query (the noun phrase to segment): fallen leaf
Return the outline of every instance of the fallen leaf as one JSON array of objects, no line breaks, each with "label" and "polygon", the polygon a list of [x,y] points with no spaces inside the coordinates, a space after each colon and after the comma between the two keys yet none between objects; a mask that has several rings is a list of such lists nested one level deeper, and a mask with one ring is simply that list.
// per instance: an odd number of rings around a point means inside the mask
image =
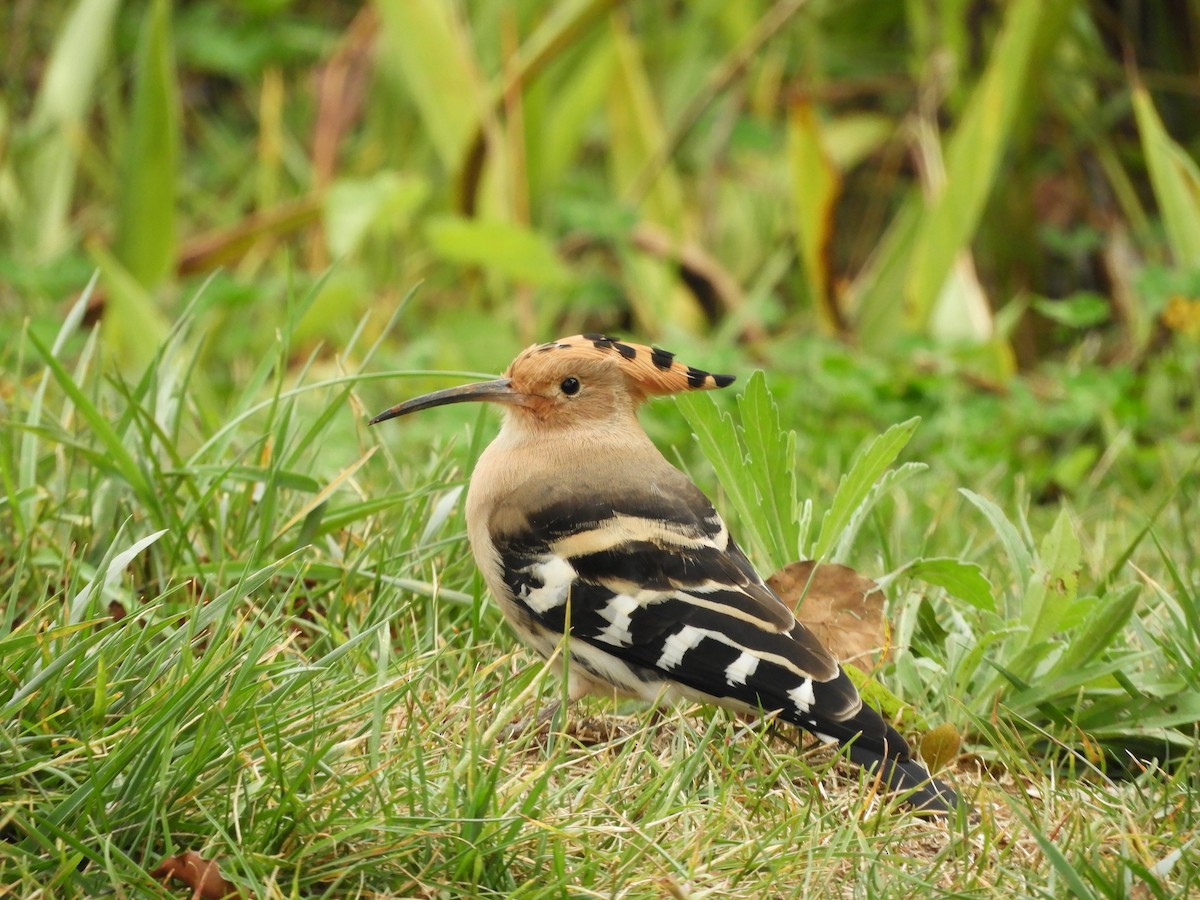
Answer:
[{"label": "fallen leaf", "polygon": [[242,892],[220,874],[218,864],[214,861],[204,859],[197,851],[189,850],[176,856],[167,858],[151,873],[151,877],[162,880],[164,886],[169,878],[173,878],[183,882],[192,888],[191,900],[223,900],[228,897],[243,897]]},{"label": "fallen leaf", "polygon": [[920,754],[931,773],[935,773],[950,763],[958,754],[961,748],[962,738],[955,726],[949,723],[943,723],[926,732],[920,739]]},{"label": "fallen leaf", "polygon": [[875,582],[844,565],[803,560],[789,564],[772,575],[766,582],[782,600],[794,609],[798,620],[812,631],[825,647],[842,663],[850,663],[867,674],[876,668],[884,655],[885,636],[883,622],[884,595]]}]

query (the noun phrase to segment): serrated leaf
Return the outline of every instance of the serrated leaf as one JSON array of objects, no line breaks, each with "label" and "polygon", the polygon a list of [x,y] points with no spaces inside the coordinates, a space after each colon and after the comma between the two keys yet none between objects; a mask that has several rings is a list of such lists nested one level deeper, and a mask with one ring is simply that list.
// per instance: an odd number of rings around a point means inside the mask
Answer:
[{"label": "serrated leaf", "polygon": [[906,463],[896,468],[886,471],[870,488],[867,494],[852,513],[849,521],[843,529],[838,539],[838,543],[831,556],[832,560],[839,561],[847,558],[860,528],[866,517],[875,504],[886,492],[902,483],[912,476],[925,471],[928,467],[923,463]]},{"label": "serrated leaf", "polygon": [[799,551],[797,487],[795,475],[795,432],[782,430],[778,409],[767,387],[764,373],[758,369],[751,376],[738,400],[742,423],[738,433],[746,447],[745,468],[753,481],[758,501],[755,518],[761,521],[763,536],[767,543],[766,562],[774,570],[788,563]]},{"label": "serrated leaf", "polygon": [[920,421],[918,416],[904,422],[894,425],[876,439],[857,456],[850,470],[841,480],[831,505],[823,519],[818,539],[809,555],[814,559],[823,560],[842,532],[851,522],[855,512],[870,493],[874,484],[892,464],[908,442]]},{"label": "serrated leaf", "polygon": [[713,467],[723,490],[736,511],[746,532],[747,543],[756,554],[769,554],[770,539],[760,531],[761,515],[757,502],[756,486],[748,471],[737,430],[730,415],[720,411],[712,397],[705,392],[676,395],[676,403],[692,430],[705,457]]},{"label": "serrated leaf", "polygon": [[946,590],[950,595],[975,607],[990,612],[995,612],[995,601],[990,583],[978,565],[951,558],[915,559],[905,570],[908,575]]}]

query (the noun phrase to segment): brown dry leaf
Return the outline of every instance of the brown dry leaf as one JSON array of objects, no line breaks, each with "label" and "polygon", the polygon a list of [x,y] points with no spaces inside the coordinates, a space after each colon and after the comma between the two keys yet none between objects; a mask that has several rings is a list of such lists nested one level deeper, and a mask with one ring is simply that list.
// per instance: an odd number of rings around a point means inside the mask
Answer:
[{"label": "brown dry leaf", "polygon": [[875,582],[844,565],[803,560],[789,564],[772,575],[766,582],[775,593],[796,611],[797,619],[812,631],[825,647],[842,663],[850,663],[866,673],[873,671],[883,657],[885,638],[882,614],[884,595]]},{"label": "brown dry leaf", "polygon": [[952,723],[943,723],[927,731],[920,739],[920,754],[931,773],[935,773],[945,767],[957,757],[961,749],[962,737]]},{"label": "brown dry leaf", "polygon": [[167,858],[151,873],[151,877],[162,880],[165,885],[167,879],[174,878],[183,882],[192,888],[191,900],[223,900],[228,897],[243,897],[242,892],[220,874],[218,864],[214,861],[204,859],[197,851],[189,850],[176,856]]}]

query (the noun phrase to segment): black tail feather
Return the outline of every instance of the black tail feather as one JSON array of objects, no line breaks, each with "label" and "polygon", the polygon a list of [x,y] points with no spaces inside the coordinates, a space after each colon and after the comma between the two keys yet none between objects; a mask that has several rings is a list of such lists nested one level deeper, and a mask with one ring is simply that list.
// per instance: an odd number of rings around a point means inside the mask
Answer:
[{"label": "black tail feather", "polygon": [[893,791],[909,793],[904,801],[920,811],[937,814],[951,814],[958,808],[960,800],[956,792],[930,774],[925,767],[914,759],[904,738],[872,708],[865,705],[855,717],[840,723],[820,722],[813,724],[802,722],[804,728],[822,737],[831,737],[848,748],[847,754],[852,761],[871,772],[879,772],[884,783]]},{"label": "black tail feather", "polygon": [[941,781],[931,776],[924,766],[912,759],[902,760],[892,757],[887,757],[852,742],[849,747],[848,754],[851,760],[872,772],[879,771],[885,784],[894,791],[908,793],[905,801],[916,809],[924,812],[940,814],[952,814],[959,804],[959,796]]}]

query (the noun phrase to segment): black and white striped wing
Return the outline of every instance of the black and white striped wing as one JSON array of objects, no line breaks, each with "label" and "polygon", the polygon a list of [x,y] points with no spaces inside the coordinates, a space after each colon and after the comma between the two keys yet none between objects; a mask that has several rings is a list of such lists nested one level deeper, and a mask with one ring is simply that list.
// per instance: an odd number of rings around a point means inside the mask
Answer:
[{"label": "black and white striped wing", "polygon": [[858,693],[830,654],[762,581],[706,497],[683,474],[671,469],[646,482],[638,492],[607,495],[594,489],[564,489],[545,497],[518,496],[495,511],[488,528],[503,570],[504,582],[519,611],[543,629],[557,635],[567,631],[590,650],[571,659],[594,677],[630,693],[652,696],[659,685],[669,681],[728,705],[773,711],[809,729],[850,719],[862,708]]}]

